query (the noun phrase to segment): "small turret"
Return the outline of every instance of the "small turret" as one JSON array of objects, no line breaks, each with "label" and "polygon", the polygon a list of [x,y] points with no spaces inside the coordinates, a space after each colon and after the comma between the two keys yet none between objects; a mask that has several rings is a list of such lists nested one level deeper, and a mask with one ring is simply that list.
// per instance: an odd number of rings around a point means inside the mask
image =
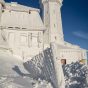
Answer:
[{"label": "small turret", "polygon": [[3,8],[5,8],[5,4],[4,0],[0,0],[0,20],[1,22],[1,17]]},{"label": "small turret", "polygon": [[4,0],[0,0],[0,3],[1,7],[5,7],[5,1]]}]

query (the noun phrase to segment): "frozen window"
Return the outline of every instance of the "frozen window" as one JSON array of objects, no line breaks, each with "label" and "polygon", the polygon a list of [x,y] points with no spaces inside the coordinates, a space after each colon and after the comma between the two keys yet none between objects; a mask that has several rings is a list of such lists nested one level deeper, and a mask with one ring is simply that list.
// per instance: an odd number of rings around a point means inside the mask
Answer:
[{"label": "frozen window", "polygon": [[63,65],[67,64],[66,63],[66,59],[61,59],[62,66]]},{"label": "frozen window", "polygon": [[57,37],[55,35],[55,40],[57,40]]},{"label": "frozen window", "polygon": [[13,31],[12,33],[11,31],[8,35],[9,44],[12,48],[13,47],[15,39]]},{"label": "frozen window", "polygon": [[37,37],[32,37],[32,46],[34,47],[38,47]]},{"label": "frozen window", "polygon": [[54,28],[56,26],[54,23]]},{"label": "frozen window", "polygon": [[39,48],[42,47],[42,33],[40,32],[38,32],[38,46]]},{"label": "frozen window", "polygon": [[6,11],[2,10],[2,13]]},{"label": "frozen window", "polygon": [[29,11],[29,14],[31,14],[31,11]]},{"label": "frozen window", "polygon": [[20,39],[20,44],[24,46],[27,46],[27,38],[26,34],[21,34]]},{"label": "frozen window", "polygon": [[32,33],[29,33],[28,36],[28,47],[31,47],[32,45]]},{"label": "frozen window", "polygon": [[32,35],[32,47],[38,47],[38,43],[37,38],[38,34],[34,33]]},{"label": "frozen window", "polygon": [[55,8],[53,11],[55,15]]}]

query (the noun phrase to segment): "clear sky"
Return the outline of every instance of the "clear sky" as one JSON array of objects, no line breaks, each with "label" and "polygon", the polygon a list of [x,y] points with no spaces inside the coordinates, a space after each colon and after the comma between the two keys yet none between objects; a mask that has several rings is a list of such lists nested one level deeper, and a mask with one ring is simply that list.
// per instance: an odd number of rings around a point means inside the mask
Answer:
[{"label": "clear sky", "polygon": [[[62,21],[64,34],[65,40],[72,43],[73,44],[79,45],[83,48],[88,49],[88,0],[63,0],[63,4],[61,12],[62,14]],[[39,8],[39,0],[6,0],[4,1],[9,2],[14,1],[19,3],[25,5],[37,8]]]}]

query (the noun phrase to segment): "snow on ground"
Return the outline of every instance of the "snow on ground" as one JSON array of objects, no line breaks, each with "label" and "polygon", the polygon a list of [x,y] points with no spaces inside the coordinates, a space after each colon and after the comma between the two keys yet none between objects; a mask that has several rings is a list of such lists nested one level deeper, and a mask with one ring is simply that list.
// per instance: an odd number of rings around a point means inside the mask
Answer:
[{"label": "snow on ground", "polygon": [[38,79],[40,80],[35,80],[31,77],[29,72],[26,71],[23,65],[23,61],[9,54],[4,52],[5,53],[1,52],[0,53],[0,88],[52,88],[51,84],[45,81],[46,80],[42,80]]}]

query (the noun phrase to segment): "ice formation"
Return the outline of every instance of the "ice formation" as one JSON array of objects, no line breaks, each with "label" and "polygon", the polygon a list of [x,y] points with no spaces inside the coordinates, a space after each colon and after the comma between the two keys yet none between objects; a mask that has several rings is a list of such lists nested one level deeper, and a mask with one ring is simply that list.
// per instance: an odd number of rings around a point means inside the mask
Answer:
[{"label": "ice formation", "polygon": [[64,74],[65,76],[66,88],[88,88],[87,79],[88,81],[88,79],[85,78],[88,76],[88,70],[86,66],[82,64],[78,63],[80,62],[75,62],[77,63],[74,63],[66,65],[63,66]]}]

